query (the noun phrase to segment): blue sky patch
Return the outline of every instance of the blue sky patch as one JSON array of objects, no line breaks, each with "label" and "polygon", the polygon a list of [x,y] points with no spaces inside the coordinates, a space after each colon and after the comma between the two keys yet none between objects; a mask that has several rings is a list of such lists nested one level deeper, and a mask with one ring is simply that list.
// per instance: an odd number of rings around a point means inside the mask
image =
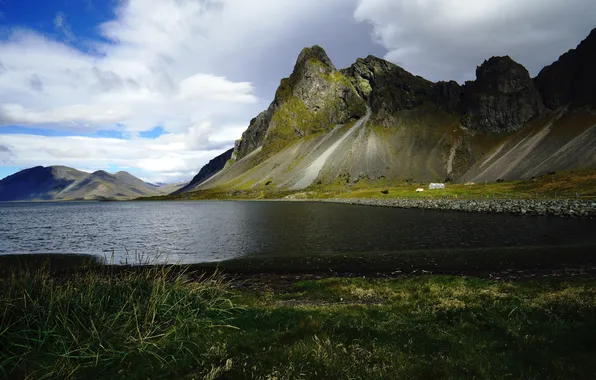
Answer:
[{"label": "blue sky patch", "polygon": [[[98,26],[114,18],[114,8],[119,2],[115,0],[1,0],[0,4],[1,22],[4,28],[30,28],[63,42],[87,53],[94,53],[91,41],[109,42],[100,35]],[[57,18],[62,18],[63,24],[57,23]]]},{"label": "blue sky patch", "polygon": [[150,139],[155,139],[163,135],[168,133],[163,127],[159,126],[150,130],[141,132],[139,134],[140,137]]}]

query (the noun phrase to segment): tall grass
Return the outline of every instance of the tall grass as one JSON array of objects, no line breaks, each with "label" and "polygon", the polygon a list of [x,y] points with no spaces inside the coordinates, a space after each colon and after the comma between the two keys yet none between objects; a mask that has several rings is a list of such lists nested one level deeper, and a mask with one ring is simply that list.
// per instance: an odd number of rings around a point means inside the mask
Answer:
[{"label": "tall grass", "polygon": [[96,271],[79,272],[66,278],[55,278],[44,268],[34,272],[15,272],[0,280],[0,377],[41,379],[50,378],[155,378],[165,371],[172,376],[172,367],[188,372],[189,366],[197,373],[212,371],[213,364],[220,361],[217,351],[204,344],[225,329],[230,328],[227,324],[228,318],[234,309],[227,286],[220,275],[190,281],[183,271],[157,266],[144,271],[124,271],[118,274],[110,275]]},{"label": "tall grass", "polygon": [[427,276],[392,279],[343,278],[290,282],[285,279],[254,277],[251,281],[264,281],[255,291],[239,282],[226,283],[220,275],[198,277],[177,266],[153,266],[140,268],[118,267],[89,267],[70,273],[53,271],[43,268],[33,271],[15,271],[0,278],[0,378],[17,379],[420,379],[593,379],[596,370],[596,279],[533,279],[516,283],[447,276]]}]

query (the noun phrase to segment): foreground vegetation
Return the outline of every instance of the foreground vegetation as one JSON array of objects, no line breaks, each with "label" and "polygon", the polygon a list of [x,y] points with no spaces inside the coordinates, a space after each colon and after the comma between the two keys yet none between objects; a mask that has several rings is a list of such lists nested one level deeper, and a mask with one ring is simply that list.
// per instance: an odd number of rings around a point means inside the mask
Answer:
[{"label": "foreground vegetation", "polygon": [[55,266],[5,267],[0,282],[0,378],[78,378],[285,379],[427,379],[431,378],[522,379],[592,379],[596,368],[596,281],[592,278],[553,278],[497,281],[480,278],[432,275],[391,278],[365,278],[290,276],[281,282],[264,275],[239,279],[217,273],[206,277],[188,267],[110,268],[87,263],[81,268],[65,271]]},{"label": "foreground vegetation", "polygon": [[[273,184],[268,183],[257,186],[238,190],[220,189],[212,189],[173,195],[145,198],[139,200],[195,200],[218,199],[279,199],[287,197],[301,199],[356,198],[379,198],[383,199],[400,198],[432,198],[443,197],[479,199],[486,198],[514,198],[535,199],[575,198],[592,199],[596,198],[596,172],[592,170],[576,170],[574,171],[547,174],[531,180],[480,183],[468,185],[448,182],[444,190],[428,190],[428,183],[417,182],[412,180],[399,182],[390,182],[383,179],[375,181],[365,180],[350,182],[350,178],[340,179],[332,184],[316,184],[304,190],[295,191],[277,190]],[[425,188],[424,192],[416,193],[418,187]]]}]

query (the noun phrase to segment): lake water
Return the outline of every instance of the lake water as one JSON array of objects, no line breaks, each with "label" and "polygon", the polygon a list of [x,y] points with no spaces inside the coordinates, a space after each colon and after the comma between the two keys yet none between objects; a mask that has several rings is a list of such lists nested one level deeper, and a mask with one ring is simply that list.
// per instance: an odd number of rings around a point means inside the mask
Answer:
[{"label": "lake water", "polygon": [[187,263],[222,260],[246,255],[271,254],[383,251],[414,249],[458,247],[541,246],[549,245],[596,244],[596,220],[584,220],[528,216],[496,215],[372,207],[312,202],[233,202],[205,201],[201,202],[112,202],[68,203],[0,203],[0,254],[21,253],[86,253],[111,258],[113,249],[116,263],[133,263],[137,253],[151,258],[158,254],[169,262],[182,262]]}]

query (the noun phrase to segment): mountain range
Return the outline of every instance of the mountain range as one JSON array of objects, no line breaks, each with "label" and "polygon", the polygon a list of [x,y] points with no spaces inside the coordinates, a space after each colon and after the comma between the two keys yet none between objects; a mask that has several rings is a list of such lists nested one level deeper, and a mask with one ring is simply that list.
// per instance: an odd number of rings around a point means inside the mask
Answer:
[{"label": "mountain range", "polygon": [[337,70],[322,47],[315,46],[301,50],[290,77],[282,79],[270,106],[254,118],[233,148],[214,158],[187,184],[160,186],[147,183],[125,172],[110,174],[104,171],[88,173],[62,166],[36,167],[19,172],[0,181],[0,201],[125,199],[200,191],[258,190],[272,192],[336,186],[348,187],[357,183],[387,185],[404,181],[418,182],[451,181],[460,183],[528,179],[550,172],[578,169],[596,169],[596,28],[576,48],[568,51],[533,78],[525,68],[508,56],[490,58],[477,67],[475,80],[461,85],[454,81],[431,82],[383,59],[372,56],[360,58],[349,67]]},{"label": "mountain range", "polygon": [[567,52],[533,78],[523,66],[507,56],[489,58],[476,69],[476,79],[461,85],[454,81],[435,83],[410,73],[398,66],[373,56],[358,60],[348,68],[338,70],[320,46],[302,49],[290,77],[282,79],[271,106],[254,118],[233,149],[211,161],[191,183],[178,192],[209,190],[296,190],[342,184],[348,186],[362,181],[385,184],[404,180],[465,182],[527,179],[553,171],[596,167],[596,28],[578,47]]},{"label": "mountain range", "polygon": [[121,171],[115,174],[111,174],[101,170],[92,173],[88,173],[64,166],[53,166],[45,167],[40,166],[26,169],[0,180],[0,201],[17,201],[92,200],[123,200],[135,198],[168,194],[184,186],[185,184],[159,186],[145,182],[126,172]]}]

